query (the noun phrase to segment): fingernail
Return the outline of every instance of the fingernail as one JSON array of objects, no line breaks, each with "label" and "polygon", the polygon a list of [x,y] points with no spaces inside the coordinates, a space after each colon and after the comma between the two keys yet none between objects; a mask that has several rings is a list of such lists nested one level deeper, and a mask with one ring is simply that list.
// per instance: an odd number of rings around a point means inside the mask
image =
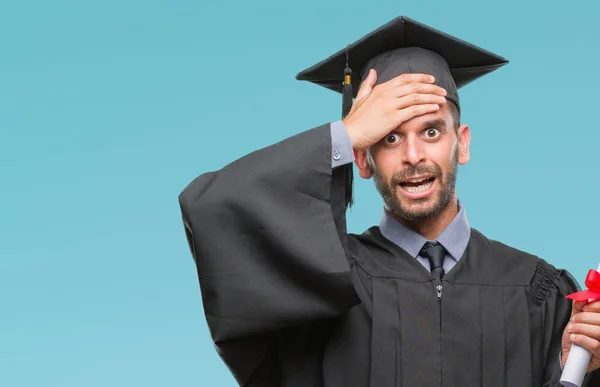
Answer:
[{"label": "fingernail", "polygon": [[575,339],[575,334],[571,334],[570,337],[571,341],[574,341]]},{"label": "fingernail", "polygon": [[571,319],[571,322],[575,322],[575,317],[574,315]]},{"label": "fingernail", "polygon": [[567,326],[567,332],[568,332],[570,333],[572,329],[573,324],[571,323],[570,322]]},{"label": "fingernail", "polygon": [[430,80],[431,82],[435,82],[435,77],[434,76],[430,76]]}]

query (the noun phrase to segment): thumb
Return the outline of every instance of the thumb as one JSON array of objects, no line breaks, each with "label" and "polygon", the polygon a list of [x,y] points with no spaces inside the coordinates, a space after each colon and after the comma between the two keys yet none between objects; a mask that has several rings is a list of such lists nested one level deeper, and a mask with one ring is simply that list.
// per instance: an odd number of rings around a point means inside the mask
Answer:
[{"label": "thumb", "polygon": [[583,312],[583,307],[588,303],[584,301],[573,301],[572,304],[572,308],[571,317],[575,315],[576,314]]},{"label": "thumb", "polygon": [[377,75],[375,70],[371,68],[368,75],[365,79],[361,84],[361,85],[357,94],[356,99],[358,101],[360,100],[368,94],[369,94],[375,85],[377,79]]}]

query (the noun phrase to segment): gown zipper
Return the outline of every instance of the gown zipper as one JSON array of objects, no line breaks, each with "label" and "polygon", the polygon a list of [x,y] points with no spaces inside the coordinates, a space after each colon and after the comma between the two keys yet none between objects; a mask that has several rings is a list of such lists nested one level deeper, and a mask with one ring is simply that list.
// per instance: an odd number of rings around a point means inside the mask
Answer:
[{"label": "gown zipper", "polygon": [[[435,280],[436,286],[436,292],[438,300],[439,322],[440,341],[438,345],[439,345],[440,367],[440,374],[441,372],[442,373],[441,364],[443,360],[442,351],[442,314],[441,303],[442,299],[443,289],[441,281],[442,280]],[[440,376],[440,378],[442,378],[442,374]]]}]

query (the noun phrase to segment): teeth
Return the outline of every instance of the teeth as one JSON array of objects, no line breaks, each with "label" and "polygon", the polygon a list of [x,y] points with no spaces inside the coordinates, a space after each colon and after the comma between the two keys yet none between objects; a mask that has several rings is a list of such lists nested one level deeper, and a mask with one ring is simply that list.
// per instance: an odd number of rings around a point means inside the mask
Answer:
[{"label": "teeth", "polygon": [[425,180],[428,178],[422,178],[418,179],[406,180],[406,182],[417,183]]},{"label": "teeth", "polygon": [[433,183],[434,182],[429,182],[429,183],[415,187],[404,187],[405,190],[411,193],[421,192],[430,188]]}]

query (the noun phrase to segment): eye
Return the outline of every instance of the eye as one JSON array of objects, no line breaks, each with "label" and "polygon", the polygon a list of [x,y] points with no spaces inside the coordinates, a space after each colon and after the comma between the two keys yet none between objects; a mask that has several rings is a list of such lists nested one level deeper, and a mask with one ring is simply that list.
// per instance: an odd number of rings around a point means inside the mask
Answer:
[{"label": "eye", "polygon": [[440,134],[440,130],[439,130],[435,128],[428,128],[430,129],[426,129],[425,132],[424,131],[426,137],[432,139],[438,137]]},{"label": "eye", "polygon": [[389,133],[384,139],[386,144],[392,145],[397,143],[400,142],[400,137],[398,134],[394,133]]}]

